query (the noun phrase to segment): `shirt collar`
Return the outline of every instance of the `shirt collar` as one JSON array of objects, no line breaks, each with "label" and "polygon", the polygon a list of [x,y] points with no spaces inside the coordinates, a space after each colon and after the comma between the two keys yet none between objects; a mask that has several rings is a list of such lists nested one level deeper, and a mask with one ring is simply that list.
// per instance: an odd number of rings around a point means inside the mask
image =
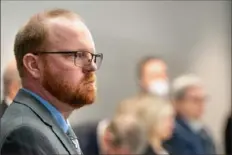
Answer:
[{"label": "shirt collar", "polygon": [[192,121],[188,121],[188,124],[193,131],[197,133],[201,131],[203,128],[203,122],[199,120],[190,120]]},{"label": "shirt collar", "polygon": [[47,101],[42,98],[38,95],[27,89],[23,88],[21,89],[23,90],[30,94],[43,104],[52,115],[54,119],[55,119],[58,124],[62,129],[65,133],[67,132],[69,127],[69,122],[68,124],[67,120],[65,120],[61,113],[51,104]]}]

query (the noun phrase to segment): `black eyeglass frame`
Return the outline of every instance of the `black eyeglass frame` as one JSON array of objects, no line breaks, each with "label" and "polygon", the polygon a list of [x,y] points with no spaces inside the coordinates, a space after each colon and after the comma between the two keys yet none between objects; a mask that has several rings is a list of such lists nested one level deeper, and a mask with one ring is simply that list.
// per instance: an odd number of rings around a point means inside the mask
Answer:
[{"label": "black eyeglass frame", "polygon": [[[35,51],[37,52],[33,52],[31,53],[35,55],[46,54],[62,54],[66,55],[70,54],[74,54],[74,62],[77,57],[78,53],[82,53],[85,52],[90,54],[91,55],[91,59],[89,61],[90,64],[93,60],[94,57],[94,62],[96,62],[96,58],[99,57],[100,57],[100,61],[101,60],[99,64],[99,66],[97,66],[97,69],[99,69],[101,65],[103,58],[103,53],[96,53],[96,54],[86,51],[58,51],[54,52],[44,51]],[[75,62],[74,64],[76,65]]]}]

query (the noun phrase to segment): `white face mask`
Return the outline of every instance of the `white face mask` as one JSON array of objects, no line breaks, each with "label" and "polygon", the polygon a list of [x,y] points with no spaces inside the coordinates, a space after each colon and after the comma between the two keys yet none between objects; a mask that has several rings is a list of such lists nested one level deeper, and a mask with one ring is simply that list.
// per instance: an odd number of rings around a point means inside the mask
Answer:
[{"label": "white face mask", "polygon": [[155,95],[162,97],[167,97],[169,92],[169,86],[168,81],[164,80],[157,80],[152,82],[151,82],[148,87],[148,92]]},{"label": "white face mask", "polygon": [[189,124],[193,131],[194,130],[195,132],[199,132],[202,128],[203,130],[203,124],[200,120],[196,120],[194,121],[189,121]]}]

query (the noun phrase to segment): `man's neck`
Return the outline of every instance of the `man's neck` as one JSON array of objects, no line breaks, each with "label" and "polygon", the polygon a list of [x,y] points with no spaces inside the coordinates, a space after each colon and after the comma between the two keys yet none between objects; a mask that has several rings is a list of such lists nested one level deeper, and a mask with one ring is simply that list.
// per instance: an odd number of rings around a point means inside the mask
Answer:
[{"label": "man's neck", "polygon": [[43,98],[43,99],[47,101],[51,104],[59,111],[60,111],[64,118],[67,119],[74,109],[67,104],[60,101],[49,93],[48,91],[39,85],[38,87],[36,84],[32,84],[28,83],[26,85],[25,83],[23,87],[29,90]]}]

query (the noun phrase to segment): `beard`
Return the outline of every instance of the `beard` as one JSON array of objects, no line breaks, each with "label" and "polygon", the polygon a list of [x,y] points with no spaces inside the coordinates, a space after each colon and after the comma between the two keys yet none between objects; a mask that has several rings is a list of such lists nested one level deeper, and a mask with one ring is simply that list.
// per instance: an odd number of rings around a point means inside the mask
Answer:
[{"label": "beard", "polygon": [[77,109],[85,105],[87,105],[91,104],[95,101],[96,95],[96,90],[94,85],[96,77],[94,73],[87,73],[85,74],[83,79],[76,85],[72,85],[69,81],[64,79],[60,74],[56,74],[51,71],[47,65],[46,66],[44,71],[44,75],[42,83],[43,87],[51,94],[59,100],[75,109]]}]

